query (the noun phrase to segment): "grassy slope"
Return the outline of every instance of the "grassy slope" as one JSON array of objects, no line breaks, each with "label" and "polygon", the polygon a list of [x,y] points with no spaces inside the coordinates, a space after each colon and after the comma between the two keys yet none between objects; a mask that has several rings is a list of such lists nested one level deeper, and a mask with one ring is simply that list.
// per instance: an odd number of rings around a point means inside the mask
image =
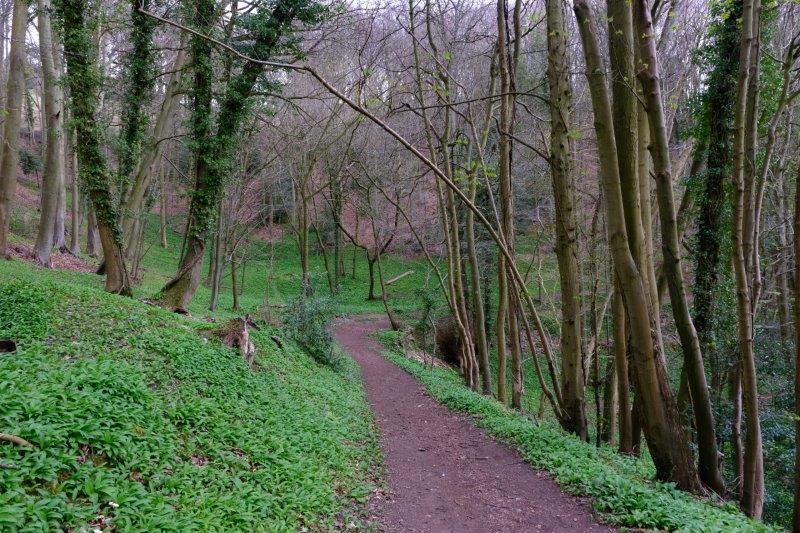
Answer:
[{"label": "grassy slope", "polygon": [[0,263],[0,338],[16,339],[20,347],[15,355],[0,355],[0,431],[19,435],[36,445],[34,451],[0,441],[0,530],[39,530],[101,524],[107,518],[116,528],[146,530],[228,529],[263,530],[328,529],[338,519],[357,519],[346,515],[370,492],[371,471],[378,463],[379,451],[357,368],[348,358],[337,372],[318,364],[290,342],[277,350],[268,335],[281,332],[269,328],[254,334],[260,372],[250,372],[237,352],[196,334],[206,323],[181,317],[135,301],[102,293],[99,276],[42,270],[16,260]]},{"label": "grassy slope", "polygon": [[[508,409],[491,398],[471,391],[464,387],[462,378],[453,370],[429,367],[413,359],[406,358],[398,349],[393,348],[384,355],[424,383],[430,394],[449,408],[469,414],[477,425],[486,429],[490,435],[517,450],[530,464],[548,471],[562,488],[573,494],[590,497],[594,507],[609,523],[629,527],[666,529],[672,531],[710,532],[729,531],[770,531],[766,525],[746,519],[733,502],[719,506],[697,500],[671,485],[650,481],[653,475],[652,465],[643,460],[623,457],[608,447],[597,448],[565,433],[552,423],[538,423],[524,414]],[[382,332],[378,336],[388,346],[394,347],[394,332]]]},{"label": "grassy slope", "polygon": [[[344,250],[346,276],[342,281],[341,293],[332,299],[339,313],[351,314],[384,312],[380,300],[368,301],[368,272],[363,250],[348,246]],[[414,270],[414,274],[406,277],[391,286],[390,293],[393,306],[402,312],[416,309],[418,298],[416,291],[428,282],[432,285],[435,278],[427,279],[426,273],[429,267],[424,260],[408,260],[389,255],[384,259],[384,272],[387,280],[408,270]],[[275,304],[283,304],[297,296],[301,280],[300,263],[296,244],[287,233],[286,239],[275,244],[273,276],[269,300]],[[169,232],[169,248],[163,249],[157,244],[148,247],[143,263],[144,271],[143,281],[137,292],[148,295],[155,295],[174,272],[177,266],[177,255],[181,245],[181,235]],[[253,311],[262,305],[267,287],[267,275],[270,253],[270,245],[259,241],[254,241],[244,270],[245,288],[240,301],[244,310]],[[330,297],[322,254],[311,253],[310,266],[312,281],[317,296]],[[210,299],[210,290],[202,283],[190,309],[195,314],[205,313]],[[232,307],[230,272],[227,268],[220,296],[220,309],[223,313]],[[149,217],[147,243],[158,243],[156,217]],[[352,277],[352,255],[356,253],[356,278]],[[376,294],[380,293],[376,267]]]}]

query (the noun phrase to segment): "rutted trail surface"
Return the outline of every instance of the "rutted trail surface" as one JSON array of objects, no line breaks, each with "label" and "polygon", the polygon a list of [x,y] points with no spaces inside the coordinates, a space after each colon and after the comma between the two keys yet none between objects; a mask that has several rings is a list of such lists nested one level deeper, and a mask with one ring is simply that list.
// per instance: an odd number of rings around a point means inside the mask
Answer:
[{"label": "rutted trail surface", "polygon": [[525,463],[517,453],[489,438],[466,418],[440,405],[425,393],[422,385],[404,371],[379,355],[382,347],[368,336],[374,331],[389,328],[385,318],[370,316],[341,320],[336,327],[336,340],[361,366],[368,399],[381,432],[381,447],[385,456],[391,494],[379,519],[382,531],[401,532],[468,532],[589,531],[593,532],[610,531],[608,527],[598,525],[587,506],[564,494],[554,482]]}]

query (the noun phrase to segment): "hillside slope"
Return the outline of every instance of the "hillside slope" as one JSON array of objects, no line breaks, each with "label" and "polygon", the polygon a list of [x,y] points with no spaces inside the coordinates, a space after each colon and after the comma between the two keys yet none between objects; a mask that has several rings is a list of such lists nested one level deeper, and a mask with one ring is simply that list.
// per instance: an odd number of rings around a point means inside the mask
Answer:
[{"label": "hillside slope", "polygon": [[336,370],[320,365],[289,341],[280,350],[270,339],[273,327],[255,332],[257,371],[250,371],[237,351],[197,335],[207,323],[178,316],[134,300],[110,295],[82,283],[88,276],[41,270],[16,260],[0,262],[0,339],[14,339],[18,345],[16,353],[0,354],[0,431],[27,439],[34,449],[0,441],[0,529],[112,528],[146,530],[328,530],[341,520],[358,521],[352,514],[373,488],[369,480],[380,455],[357,369],[348,358]]}]

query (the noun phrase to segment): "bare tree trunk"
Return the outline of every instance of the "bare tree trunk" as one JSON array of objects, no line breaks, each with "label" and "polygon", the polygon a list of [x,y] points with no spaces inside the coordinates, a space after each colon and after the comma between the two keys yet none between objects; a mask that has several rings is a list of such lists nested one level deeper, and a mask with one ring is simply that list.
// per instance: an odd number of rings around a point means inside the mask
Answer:
[{"label": "bare tree trunk", "polygon": [[606,208],[610,239],[609,246],[629,318],[632,359],[634,364],[636,389],[641,402],[643,428],[659,479],[673,481],[679,488],[696,492],[701,487],[679,418],[675,401],[667,378],[663,357],[654,344],[651,334],[654,320],[652,316],[644,280],[636,266],[629,246],[625,222],[619,164],[610,101],[594,22],[587,0],[575,0],[574,7],[583,46],[587,75],[595,114],[594,118],[600,162],[601,182]]},{"label": "bare tree trunk", "polygon": [[25,37],[27,22],[27,2],[23,0],[14,0],[7,85],[6,90],[5,119],[3,126],[3,144],[0,159],[0,258],[8,257],[7,244],[12,204],[15,196],[19,155],[19,142],[25,81],[25,66],[26,62]]},{"label": "bare tree trunk", "polygon": [[561,295],[561,345],[563,412],[562,427],[584,440],[588,439],[584,392],[582,323],[581,308],[580,264],[578,257],[577,226],[575,211],[575,192],[574,178],[571,173],[571,150],[569,134],[569,123],[572,94],[569,69],[570,61],[566,30],[564,20],[564,3],[560,0],[547,0],[546,5],[548,48],[548,61],[549,103],[551,123],[550,148],[550,166],[555,206],[556,244],[555,249],[558,260]]},{"label": "bare tree trunk", "polygon": [[698,472],[701,480],[719,494],[724,494],[725,486],[719,466],[719,454],[717,448],[715,424],[699,341],[691,317],[684,287],[678,231],[672,185],[672,172],[660,84],[660,76],[654,34],[649,8],[645,0],[635,0],[634,9],[642,63],[637,74],[644,90],[652,142],[650,146],[655,172],[662,239],[663,267],[667,278],[673,315],[681,342],[697,427],[699,460]]},{"label": "bare tree trunk", "polygon": [[[741,503],[743,511],[749,516],[759,518],[763,512],[764,489],[763,451],[758,400],[756,366],[753,342],[753,294],[747,268],[748,256],[744,254],[753,243],[749,241],[745,223],[749,207],[745,202],[747,196],[745,187],[746,143],[747,129],[752,127],[747,121],[748,99],[755,95],[748,95],[748,84],[752,60],[758,62],[758,56],[753,54],[754,40],[757,30],[759,0],[744,0],[742,20],[742,31],[736,105],[734,111],[733,192],[733,217],[732,221],[733,261],[736,282],[737,308],[743,408],[747,423],[747,432],[745,438]],[[751,119],[756,120],[754,112]]]},{"label": "bare tree trunk", "polygon": [[786,198],[788,194],[786,184],[786,174],[782,168],[780,174],[775,176],[777,180],[777,188],[775,196],[775,202],[778,220],[778,229],[777,234],[779,250],[777,268],[778,313],[781,341],[787,347],[792,337],[792,320],[790,306],[790,279],[792,275],[792,270],[790,258],[789,239],[787,228],[789,221],[789,215]]},{"label": "bare tree trunk", "polygon": [[223,270],[224,270],[224,260],[227,249],[227,241],[224,236],[225,230],[223,211],[223,202],[220,202],[217,213],[217,227],[214,236],[214,242],[211,251],[209,274],[211,279],[211,293],[209,307],[209,311],[215,311],[218,306],[218,302]]},{"label": "bare tree trunk", "polygon": [[99,256],[99,240],[96,216],[93,208],[87,199],[86,212],[87,210],[87,251],[88,255],[95,258]]},{"label": "bare tree trunk", "polygon": [[168,208],[167,185],[169,174],[163,164],[160,171],[159,196],[159,221],[160,223],[159,228],[160,244],[162,248],[167,248],[168,244],[167,235],[167,212]]},{"label": "bare tree trunk", "polygon": [[[67,207],[66,168],[65,152],[66,148],[66,140],[64,132],[65,116],[63,89],[59,86],[60,98],[60,111],[58,128],[57,151],[59,155],[60,179],[58,193],[58,199],[54,225],[53,246],[60,251],[67,251],[65,222]],[[51,46],[51,55],[54,72],[56,79],[63,73],[63,62],[61,53]],[[53,43],[53,35],[52,28],[49,28],[51,36],[50,42]],[[49,142],[46,142],[46,150],[50,150]],[[50,8],[49,2],[46,2],[48,8]],[[46,118],[42,124],[47,124]],[[42,111],[46,113],[44,105]]]},{"label": "bare tree trunk", "polygon": [[[65,169],[70,167],[71,173],[71,197],[72,201],[71,218],[70,245],[70,252],[77,255],[80,251],[80,235],[83,213],[82,206],[84,203],[81,195],[78,178],[78,172],[77,155],[74,149],[74,130],[70,128],[67,135],[67,143],[65,147]],[[65,107],[65,114],[67,110]]]},{"label": "bare tree trunk", "polygon": [[498,263],[497,267],[498,283],[498,303],[495,324],[495,333],[497,345],[498,361],[497,386],[497,400],[506,405],[507,399],[507,354],[506,331],[506,320],[508,309],[508,302],[509,292],[505,266],[506,260],[502,254],[498,254]]},{"label": "bare tree trunk", "polygon": [[[513,258],[514,256],[514,216],[511,168],[511,144],[509,136],[504,133],[512,131],[513,100],[510,95],[514,73],[512,72],[513,62],[507,40],[508,27],[506,23],[507,15],[506,0],[497,0],[498,41],[500,82],[500,111],[499,126],[502,133],[499,140],[499,177],[502,230],[506,245]],[[519,306],[515,291],[508,291],[507,307],[508,340],[511,354],[512,372],[512,390],[511,407],[521,408],[522,395],[521,356],[520,336],[517,313]],[[503,259],[502,264],[507,268]]]},{"label": "bare tree trunk", "polygon": [[144,149],[138,164],[132,187],[128,195],[125,205],[123,224],[123,231],[126,236],[131,236],[135,222],[139,217],[146,192],[150,184],[154,165],[160,160],[164,144],[161,140],[168,136],[173,125],[181,93],[180,89],[187,60],[187,54],[182,43],[180,48],[171,67],[170,77],[166,87],[164,97],[153,130],[152,135]]},{"label": "bare tree trunk", "polygon": [[605,443],[611,445],[613,442],[616,434],[617,426],[616,422],[618,402],[617,386],[617,375],[614,358],[609,358],[607,364],[606,368],[603,398],[603,405],[602,424],[600,428],[600,440]]},{"label": "bare tree trunk", "polygon": [[[486,320],[478,259],[475,240],[474,215],[470,210],[466,213],[465,230],[470,268],[472,291],[473,317],[472,328],[475,333],[475,339],[476,353],[480,369],[481,385],[483,393],[487,395],[492,395],[492,379],[489,355],[489,348],[486,330]],[[469,186],[469,196],[471,200],[475,200],[477,188],[477,176],[471,175]]]},{"label": "bare tree trunk", "polygon": [[[795,346],[795,379],[794,383],[795,405],[795,461],[793,523],[793,533],[800,533],[800,268],[794,268],[794,310]],[[796,237],[800,235],[800,189],[795,191],[794,220],[794,238],[793,252],[795,265],[800,265],[800,239]]]},{"label": "bare tree trunk", "polygon": [[[50,0],[38,0],[38,21],[40,56],[43,80],[43,112],[45,116],[44,126],[46,133],[41,210],[41,214],[34,251],[35,259],[38,263],[49,268],[51,252],[54,245],[63,246],[64,222],[64,211],[59,204],[65,208],[63,130],[63,94],[54,62],[52,31],[50,23]],[[54,240],[60,232],[61,243]]]},{"label": "bare tree trunk", "polygon": [[238,263],[235,250],[231,255],[231,274],[232,296],[232,311],[237,312],[239,309],[239,300],[238,283],[237,285],[238,277]]}]

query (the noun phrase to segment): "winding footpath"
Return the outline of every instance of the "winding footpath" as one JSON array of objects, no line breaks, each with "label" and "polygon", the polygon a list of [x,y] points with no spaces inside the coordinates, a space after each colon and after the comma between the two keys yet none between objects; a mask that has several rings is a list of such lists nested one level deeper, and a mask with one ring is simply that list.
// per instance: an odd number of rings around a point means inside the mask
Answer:
[{"label": "winding footpath", "polygon": [[394,532],[456,533],[529,532],[541,531],[566,532],[604,532],[612,529],[598,524],[588,505],[563,493],[547,475],[530,467],[519,454],[492,440],[464,416],[451,411],[426,394],[423,386],[407,373],[379,355],[382,347],[369,336],[373,331],[389,328],[384,317],[369,316],[344,319],[337,323],[335,336],[338,342],[361,366],[368,400],[374,412],[381,434],[380,442],[388,472],[388,484],[391,492],[378,519],[381,531]]}]

